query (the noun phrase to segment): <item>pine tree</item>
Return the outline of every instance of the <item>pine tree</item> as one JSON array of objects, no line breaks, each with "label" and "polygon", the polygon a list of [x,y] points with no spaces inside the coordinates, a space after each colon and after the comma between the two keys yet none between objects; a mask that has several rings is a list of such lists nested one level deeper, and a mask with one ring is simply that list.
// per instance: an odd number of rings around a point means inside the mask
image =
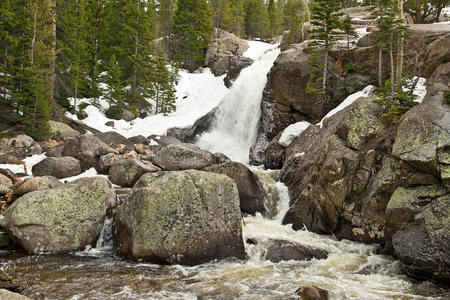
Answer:
[{"label": "pine tree", "polygon": [[105,97],[111,107],[118,107],[123,109],[123,105],[125,100],[124,86],[122,78],[122,74],[120,66],[115,55],[113,54],[110,59],[109,63],[107,66],[107,74],[104,80],[108,87],[108,91],[105,92]]},{"label": "pine tree", "polygon": [[304,38],[303,25],[306,20],[308,20],[309,16],[308,10],[303,0],[287,0],[287,1],[284,7],[284,22],[285,28],[289,30],[288,38],[290,43],[295,43],[305,39]]},{"label": "pine tree", "polygon": [[264,0],[247,0],[244,5],[245,15],[245,32],[248,37],[257,37],[262,38],[266,37],[268,22],[267,8],[265,5]]},{"label": "pine tree", "polygon": [[311,37],[312,41],[309,45],[314,49],[323,51],[323,62],[322,83],[322,87],[321,91],[326,99],[327,98],[328,82],[328,75],[329,53],[333,46],[341,36],[339,29],[341,28],[340,18],[343,14],[340,10],[342,6],[341,0],[316,0],[312,9],[311,24],[315,26],[315,27],[312,31]]},{"label": "pine tree", "polygon": [[278,14],[276,6],[275,0],[269,0],[267,8],[268,14],[268,33],[270,37],[273,37],[279,34],[279,20],[280,16]]},{"label": "pine tree", "polygon": [[203,64],[205,59],[206,50],[209,44],[213,30],[213,26],[211,18],[211,13],[209,5],[206,0],[179,0],[175,14],[174,21],[174,29],[173,27],[175,50],[175,59],[182,63],[182,67],[192,71]]},{"label": "pine tree", "polygon": [[10,94],[11,74],[12,62],[14,58],[12,55],[12,51],[16,43],[15,37],[10,34],[15,25],[14,18],[14,14],[11,10],[10,6],[9,1],[2,1],[0,4],[0,104],[10,106]]},{"label": "pine tree", "polygon": [[159,50],[154,60],[154,67],[155,71],[153,81],[154,89],[155,93],[154,98],[156,103],[155,108],[155,114],[162,113],[166,115],[176,110],[175,101],[176,103],[174,80],[173,76],[167,66],[167,61],[163,52]]},{"label": "pine tree", "polygon": [[346,35],[347,43],[347,50],[350,50],[350,43],[351,38],[354,38],[358,36],[352,25],[352,21],[351,18],[347,15],[344,19],[342,23],[342,29],[345,35]]},{"label": "pine tree", "polygon": [[213,15],[213,23],[214,27],[222,29],[227,31],[231,31],[232,29],[233,20],[232,11],[232,4],[230,0],[211,0],[210,2]]},{"label": "pine tree", "polygon": [[231,0],[231,4],[232,26],[230,30],[231,30],[235,35],[240,36],[244,33],[245,29],[244,25],[245,25],[244,15],[245,17],[244,4],[244,0]]}]

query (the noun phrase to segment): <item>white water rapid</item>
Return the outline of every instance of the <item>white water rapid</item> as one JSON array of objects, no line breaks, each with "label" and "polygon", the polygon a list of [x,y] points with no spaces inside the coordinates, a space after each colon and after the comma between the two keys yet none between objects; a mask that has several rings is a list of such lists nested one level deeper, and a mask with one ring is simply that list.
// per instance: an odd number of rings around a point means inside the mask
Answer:
[{"label": "white water rapid", "polygon": [[248,164],[249,158],[249,149],[256,142],[258,126],[257,125],[261,115],[261,110],[260,106],[262,97],[263,90],[267,81],[267,74],[272,66],[279,53],[278,45],[274,45],[269,47],[262,55],[258,57],[252,65],[242,70],[240,74],[218,108],[215,119],[210,130],[202,135],[197,142],[198,146],[212,152],[219,152],[223,153],[233,160]]}]

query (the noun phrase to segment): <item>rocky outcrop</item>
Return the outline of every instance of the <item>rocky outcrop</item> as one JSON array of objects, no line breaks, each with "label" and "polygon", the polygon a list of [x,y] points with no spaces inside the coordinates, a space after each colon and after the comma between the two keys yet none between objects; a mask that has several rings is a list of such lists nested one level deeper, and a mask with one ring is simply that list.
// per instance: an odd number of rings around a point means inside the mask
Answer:
[{"label": "rocky outcrop", "polygon": [[106,179],[101,177],[79,179],[72,183],[54,189],[31,192],[16,200],[0,217],[0,224],[14,241],[20,244],[29,254],[39,254],[43,253],[54,254],[80,250],[93,243],[100,233],[107,210],[113,203],[115,194],[110,182]]},{"label": "rocky outcrop", "polygon": [[209,166],[203,169],[204,171],[227,175],[236,182],[239,193],[241,211],[245,213],[252,214],[265,211],[264,202],[264,198],[265,196],[261,188],[258,183],[256,176],[244,165],[240,163],[231,161],[220,164]]},{"label": "rocky outcrop", "polygon": [[446,284],[450,284],[450,238],[449,234],[450,228],[450,188],[439,185],[431,185],[429,186],[423,186],[407,188],[397,188],[386,208],[386,224],[385,231],[388,237],[392,239],[392,247],[397,258],[403,262],[406,272],[410,275],[424,279],[432,278]]},{"label": "rocky outcrop", "polygon": [[42,153],[42,147],[30,137],[26,135],[21,135],[11,138],[4,138],[0,140],[0,154],[8,154],[16,157],[21,160],[29,156]]},{"label": "rocky outcrop", "polygon": [[101,133],[99,133],[94,136],[96,137],[106,144],[114,148],[115,145],[124,145],[127,151],[131,151],[134,150],[134,143],[118,133],[113,131],[109,132]]},{"label": "rocky outcrop", "polygon": [[103,155],[110,153],[116,153],[118,152],[103,142],[98,138],[94,136],[82,135],[82,136],[68,140],[64,145],[64,148],[62,152],[62,156],[70,156],[76,158],[80,160],[81,166],[83,171],[89,169],[93,167],[100,171],[99,164],[99,158]]},{"label": "rocky outcrop", "polygon": [[210,127],[216,115],[217,107],[216,107],[196,121],[195,121],[193,125],[182,128],[176,127],[167,129],[167,133],[168,137],[173,137],[185,143],[194,143],[199,136],[205,132],[210,129]]},{"label": "rocky outcrop", "polygon": [[226,78],[224,79],[226,87],[230,87],[233,82],[239,75],[241,70],[253,63],[254,62],[250,59],[241,55],[248,49],[248,45],[246,41],[239,38],[232,34],[217,28],[206,54],[205,65],[211,68],[211,70],[215,76],[219,76],[227,74]]},{"label": "rocky outcrop", "polygon": [[33,176],[52,176],[60,179],[74,176],[78,175],[82,173],[80,162],[78,159],[72,157],[67,156],[63,157],[50,157],[43,160],[33,166],[32,170]]},{"label": "rocky outcrop", "polygon": [[117,211],[117,229],[120,252],[125,255],[158,263],[181,264],[193,265],[231,256],[241,258],[245,256],[242,238],[242,233],[238,191],[233,180],[224,175],[192,170],[187,171],[151,173],[144,175],[135,185],[132,193]]},{"label": "rocky outcrop", "polygon": [[80,132],[72,128],[68,125],[67,124],[51,120],[48,122],[49,126],[49,130],[50,134],[54,137],[58,137],[62,138],[69,137],[75,137],[80,135]]},{"label": "rocky outcrop", "polygon": [[153,162],[164,170],[172,171],[179,170],[197,169],[201,169],[214,164],[215,163],[215,159],[213,154],[207,151],[201,149],[197,146],[192,144],[173,144],[163,148],[157,152],[156,156]]},{"label": "rocky outcrop", "polygon": [[132,187],[141,176],[146,173],[160,171],[161,169],[155,166],[148,162],[146,163],[134,158],[130,158],[128,159],[116,159],[113,163],[109,170],[109,174],[111,182],[118,185],[122,187]]}]

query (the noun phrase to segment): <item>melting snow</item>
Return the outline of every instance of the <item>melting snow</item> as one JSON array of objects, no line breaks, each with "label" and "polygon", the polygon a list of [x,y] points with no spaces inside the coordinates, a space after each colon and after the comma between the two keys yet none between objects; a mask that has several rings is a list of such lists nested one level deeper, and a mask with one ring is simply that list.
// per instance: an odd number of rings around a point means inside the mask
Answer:
[{"label": "melting snow", "polygon": [[308,122],[302,121],[304,122],[299,122],[291,125],[286,128],[283,132],[278,142],[281,146],[288,147],[293,141],[298,136],[309,127],[310,123]]}]

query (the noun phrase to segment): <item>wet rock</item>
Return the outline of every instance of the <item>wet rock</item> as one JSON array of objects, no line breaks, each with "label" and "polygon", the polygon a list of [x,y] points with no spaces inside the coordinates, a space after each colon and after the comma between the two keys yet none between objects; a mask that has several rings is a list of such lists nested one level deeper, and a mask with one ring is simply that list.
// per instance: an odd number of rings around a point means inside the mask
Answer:
[{"label": "wet rock", "polygon": [[214,164],[214,155],[207,151],[201,149],[197,146],[192,144],[172,144],[158,151],[154,160],[154,163],[165,170],[173,171],[174,170],[200,169]]},{"label": "wet rock", "polygon": [[232,300],[236,298],[236,296],[228,295],[221,293],[210,293],[208,294],[198,295],[197,298],[197,300]]},{"label": "wet rock", "polygon": [[37,164],[33,166],[32,170],[33,176],[52,176],[60,179],[74,176],[78,175],[82,173],[80,162],[77,158],[66,156],[64,157],[50,157],[43,160]]},{"label": "wet rock", "polygon": [[296,294],[303,300],[327,300],[329,299],[329,295],[328,291],[325,290],[315,286],[302,286],[296,290]]},{"label": "wet rock", "polygon": [[386,209],[386,226],[385,231],[388,238],[392,237],[392,243],[395,256],[403,262],[406,272],[410,275],[424,279],[432,278],[445,284],[450,284],[450,237],[448,233],[450,229],[450,224],[449,220],[450,212],[450,188],[438,185],[405,188],[398,188],[392,196],[390,201]]},{"label": "wet rock", "polygon": [[227,175],[236,182],[239,193],[241,211],[245,213],[254,214],[258,212],[265,212],[264,203],[264,194],[259,185],[256,176],[244,165],[240,163],[230,161],[220,164],[209,166],[202,169],[204,171]]},{"label": "wet rock", "polygon": [[4,138],[0,140],[0,154],[7,154],[12,155],[16,157],[21,160],[33,155],[42,153],[42,147],[30,137],[26,135],[21,135],[11,138]]},{"label": "wet rock", "polygon": [[282,240],[270,240],[262,244],[266,250],[266,259],[271,261],[275,263],[282,261],[294,260],[301,261],[315,259],[325,259],[328,257],[328,253],[325,251],[320,249],[316,249],[294,242]]},{"label": "wet rock", "polygon": [[67,124],[51,120],[48,122],[49,126],[49,130],[50,134],[54,137],[62,138],[69,137],[75,137],[80,135],[80,132],[79,132],[68,125]]},{"label": "wet rock", "polygon": [[78,179],[72,183],[54,189],[37,191],[28,193],[15,201],[0,217],[0,224],[12,239],[21,245],[29,254],[57,254],[80,250],[93,243],[100,233],[107,210],[114,201],[115,195],[111,183],[107,179],[100,177]]},{"label": "wet rock", "polygon": [[0,299],[15,300],[30,300],[32,299],[17,293],[12,292],[2,288],[0,288]]},{"label": "wet rock", "polygon": [[267,169],[280,169],[283,167],[285,160],[285,147],[281,146],[278,142],[282,134],[282,132],[281,132],[271,141],[270,141],[264,151],[264,167]]},{"label": "wet rock", "polygon": [[137,159],[133,158],[125,159],[114,160],[113,164],[109,170],[109,175],[112,183],[116,184],[122,187],[132,187],[141,176],[146,173],[160,171],[161,169],[155,166],[150,163],[145,163]]},{"label": "wet rock", "polygon": [[194,143],[196,139],[210,128],[211,124],[214,120],[217,109],[217,107],[206,114],[197,120],[195,122],[193,125],[182,128],[177,127],[168,129],[166,134],[169,136],[174,137],[185,143]]},{"label": "wet rock", "polygon": [[99,167],[98,163],[100,156],[110,153],[116,153],[118,152],[106,144],[98,138],[94,136],[82,135],[82,136],[68,140],[65,144],[62,152],[63,156],[70,156],[76,158],[80,161],[83,172],[84,171],[94,167],[99,171]]},{"label": "wet rock", "polygon": [[10,179],[6,176],[2,174],[0,174],[0,195],[4,195],[10,192],[11,191],[13,187],[13,183],[11,179]]},{"label": "wet rock", "polygon": [[246,57],[240,56],[232,56],[228,58],[224,58],[223,62],[225,66],[226,70],[228,70],[226,77],[224,78],[224,82],[226,87],[230,88],[231,86],[240,74],[241,71],[245,68],[251,65],[252,65],[253,61],[252,59]]},{"label": "wet rock", "polygon": [[145,174],[135,185],[132,193],[117,212],[117,230],[121,253],[136,258],[161,263],[194,265],[231,256],[239,258],[245,257],[243,244],[238,192],[234,181],[225,175],[189,170],[190,171],[162,172]]},{"label": "wet rock", "polygon": [[11,246],[11,242],[8,236],[5,231],[1,230],[0,231],[0,249],[3,249],[8,247]]},{"label": "wet rock", "polygon": [[27,179],[16,187],[15,186],[13,194],[16,199],[30,192],[42,190],[46,190],[62,186],[63,184],[57,178],[50,176],[44,176],[42,177],[34,177]]},{"label": "wet rock", "polygon": [[134,150],[134,143],[118,133],[113,131],[108,132],[95,134],[95,138],[96,137],[106,144],[114,148],[114,145],[124,145],[126,149],[126,151],[129,151]]}]

